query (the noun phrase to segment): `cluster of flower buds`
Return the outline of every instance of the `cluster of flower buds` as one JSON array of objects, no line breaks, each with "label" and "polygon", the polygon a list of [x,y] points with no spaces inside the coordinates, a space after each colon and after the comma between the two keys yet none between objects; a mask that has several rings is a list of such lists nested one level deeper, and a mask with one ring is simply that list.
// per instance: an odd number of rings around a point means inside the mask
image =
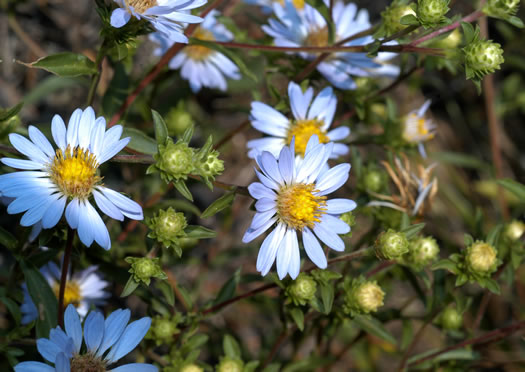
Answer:
[{"label": "cluster of flower buds", "polygon": [[382,23],[381,27],[385,37],[395,34],[407,27],[400,22],[402,17],[409,15],[416,16],[416,13],[408,1],[401,0],[397,0],[392,2],[381,14],[382,19]]},{"label": "cluster of flower buds", "polygon": [[[479,27],[467,34],[467,44],[463,49],[466,74],[467,79],[480,80],[485,76],[494,72],[499,69],[504,60],[501,45],[490,40],[481,40]],[[464,28],[469,30],[469,27]]]}]

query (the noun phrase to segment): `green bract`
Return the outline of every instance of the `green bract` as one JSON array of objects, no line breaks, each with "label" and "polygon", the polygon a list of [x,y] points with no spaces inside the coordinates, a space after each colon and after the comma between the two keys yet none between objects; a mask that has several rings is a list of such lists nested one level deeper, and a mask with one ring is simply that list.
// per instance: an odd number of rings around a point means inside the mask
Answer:
[{"label": "green bract", "polygon": [[395,231],[390,229],[380,234],[375,243],[375,248],[376,256],[381,259],[386,260],[390,260],[395,259],[400,257],[408,251],[409,244],[407,239],[404,233]]},{"label": "green bract", "polygon": [[463,48],[463,52],[465,57],[465,64],[467,79],[480,79],[484,76],[498,70],[504,61],[503,55],[503,51],[500,44],[492,42],[491,40],[480,40],[477,36],[473,41]]},{"label": "green bract", "polygon": [[450,0],[418,0],[417,9],[417,16],[422,25],[426,27],[433,27],[441,23],[446,20],[444,16],[449,10],[448,3],[449,5]]},{"label": "green bract", "polygon": [[514,24],[511,20],[514,17],[518,10],[520,5],[520,0],[488,0],[483,9],[484,13],[491,17],[498,18],[509,21]]},{"label": "green bract", "polygon": [[218,158],[219,152],[212,150],[196,162],[196,171],[203,179],[207,183],[214,180],[216,176],[221,174],[224,170],[224,162]]},{"label": "green bract", "polygon": [[181,243],[181,238],[185,238],[186,234],[184,230],[187,226],[187,222],[183,213],[177,212],[171,207],[166,210],[159,210],[155,216],[147,220],[146,223],[151,230],[147,237],[149,237],[156,240],[167,248],[172,246],[179,247]]},{"label": "green bract", "polygon": [[395,1],[381,13],[382,23],[381,27],[386,36],[389,36],[398,32],[408,27],[400,23],[401,18],[407,15],[416,15],[416,13],[408,3],[407,1]]},{"label": "green bract", "polygon": [[190,148],[187,143],[180,141],[175,143],[170,139],[168,139],[165,145],[158,145],[159,153],[154,156],[156,163],[149,168],[158,171],[162,179],[167,182],[182,180],[186,180],[188,175],[195,169],[193,162],[194,149]]},{"label": "green bract", "polygon": [[160,264],[160,258],[151,258],[145,257],[141,258],[133,257],[128,257],[124,260],[131,265],[129,272],[133,275],[133,279],[137,282],[142,282],[149,286],[152,276],[160,279],[165,279],[167,278],[166,274],[162,271]]}]

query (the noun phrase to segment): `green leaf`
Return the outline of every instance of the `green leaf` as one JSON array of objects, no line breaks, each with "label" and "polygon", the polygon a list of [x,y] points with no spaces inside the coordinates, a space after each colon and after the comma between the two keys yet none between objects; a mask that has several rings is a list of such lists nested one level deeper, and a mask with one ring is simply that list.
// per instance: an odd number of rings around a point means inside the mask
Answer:
[{"label": "green leaf", "polygon": [[468,247],[474,243],[474,239],[473,238],[470,234],[464,234],[464,243],[465,247]]},{"label": "green leaf", "polygon": [[156,281],[156,282],[155,286],[160,290],[166,299],[167,303],[171,306],[174,306],[175,300],[174,292],[173,289],[169,283],[165,281]]},{"label": "green leaf", "polygon": [[207,335],[203,334],[196,334],[186,341],[185,346],[187,349],[191,350],[199,348],[205,344],[206,344],[209,338]]},{"label": "green leaf", "polygon": [[280,363],[272,363],[270,364],[264,368],[261,372],[280,372],[281,368],[280,369],[281,365]]},{"label": "green leaf", "polygon": [[21,318],[21,314],[20,307],[16,302],[9,298],[5,297],[0,297],[0,302],[2,302],[9,311],[9,312],[13,317],[17,326],[20,325]]},{"label": "green leaf", "polygon": [[193,201],[193,197],[184,180],[178,180],[180,181],[173,182],[173,184],[178,191],[187,199],[191,201]]},{"label": "green leaf", "polygon": [[193,136],[194,130],[194,126],[192,125],[185,130],[181,137],[181,141],[186,143],[187,145],[190,142]]},{"label": "green leaf", "polygon": [[406,229],[410,227],[410,218],[407,213],[403,213],[401,219],[400,227],[402,230]]},{"label": "green leaf", "polygon": [[0,245],[4,246],[7,248],[11,250],[16,249],[18,245],[18,240],[8,231],[1,227],[0,228]]},{"label": "green leaf", "polygon": [[105,116],[109,117],[115,114],[119,108],[120,108],[127,96],[129,91],[130,82],[123,63],[118,63],[114,68],[114,74],[112,79],[103,97],[102,102],[102,108]]},{"label": "green leaf", "polygon": [[6,121],[14,116],[19,113],[24,104],[24,102],[20,102],[20,103],[13,107],[9,109],[0,109],[0,122]]},{"label": "green leaf", "polygon": [[401,339],[400,350],[406,350],[406,349],[410,344],[414,336],[412,323],[411,321],[407,319],[403,319],[402,324],[402,334]]},{"label": "green leaf", "polygon": [[163,145],[165,144],[167,139],[168,139],[168,130],[165,122],[161,115],[156,111],[151,109],[152,113],[156,140],[158,144]]},{"label": "green leaf", "polygon": [[329,314],[331,311],[334,299],[334,289],[333,285],[327,284],[322,284],[320,287],[320,291],[323,308],[322,311],[325,314]]},{"label": "green leaf", "polygon": [[404,16],[398,21],[403,25],[408,25],[406,26],[415,25],[419,25],[420,23],[416,16],[413,15],[413,14],[409,14]]},{"label": "green leaf", "polygon": [[34,62],[28,63],[18,62],[28,67],[42,69],[59,76],[66,77],[72,77],[84,75],[92,75],[98,73],[95,63],[84,55],[70,52],[65,52],[48,56],[41,58]]},{"label": "green leaf", "polygon": [[243,372],[253,372],[256,370],[260,363],[259,361],[249,361],[244,367]]},{"label": "green leaf", "polygon": [[473,156],[467,155],[462,153],[450,152],[437,152],[431,154],[431,158],[437,160],[442,163],[446,163],[465,168],[486,169],[490,167],[490,165]]},{"label": "green leaf", "polygon": [[493,246],[493,247],[497,247],[498,245],[500,235],[503,228],[503,224],[498,224],[492,229],[491,230],[487,236],[487,243]]},{"label": "green leaf", "polygon": [[223,350],[225,355],[231,358],[236,359],[241,359],[242,356],[240,347],[237,341],[231,336],[227,334],[226,334],[223,339]]},{"label": "green leaf", "polygon": [[177,284],[177,288],[178,288],[181,295],[185,303],[187,308],[192,308],[193,306],[193,302],[189,293],[185,288]]},{"label": "green leaf", "polygon": [[522,202],[525,202],[525,185],[522,184],[511,179],[500,179],[502,180],[497,180],[498,185],[499,184],[516,195]]},{"label": "green leaf", "polygon": [[226,301],[234,297],[236,290],[238,284],[239,284],[241,276],[241,268],[239,268],[229,280],[224,284],[216,298],[213,302],[213,305]]},{"label": "green leaf", "polygon": [[407,239],[410,239],[416,235],[425,227],[425,223],[421,223],[413,225],[407,227],[407,228],[401,230],[401,232],[405,233]]},{"label": "green leaf", "polygon": [[[419,369],[428,370],[435,363],[450,360],[452,361],[457,360],[473,360],[477,358],[477,355],[474,351],[466,349],[459,349],[455,350],[452,350],[438,355],[434,358],[415,367]],[[422,353],[414,355],[407,360],[407,364],[411,364],[411,363],[428,356],[438,351],[440,349],[432,349]]]},{"label": "green leaf", "polygon": [[257,76],[248,68],[240,57],[229,49],[224,47],[221,45],[214,42],[192,38],[190,38],[190,45],[200,45],[217,51],[223,54],[232,60],[239,68],[242,74],[248,77],[256,83],[258,82]]},{"label": "green leaf", "polygon": [[474,39],[476,35],[476,33],[474,27],[473,28],[472,24],[465,22],[461,22],[461,27],[462,27],[465,38],[465,40],[466,44],[470,44]]},{"label": "green leaf", "polygon": [[303,311],[299,308],[292,308],[294,309],[290,310],[290,314],[295,323],[300,331],[303,331],[304,329],[304,315]]},{"label": "green leaf", "polygon": [[57,299],[54,293],[50,287],[47,281],[37,268],[31,264],[21,260],[20,263],[28,290],[32,300],[39,312],[36,324],[36,330],[37,338],[49,337],[49,333],[52,328],[56,327],[57,323],[58,307]]},{"label": "green leaf", "polygon": [[133,275],[131,275],[128,280],[120,296],[121,297],[126,297],[132,294],[139,285],[139,283],[134,280]]},{"label": "green leaf", "polygon": [[366,332],[371,334],[388,342],[394,345],[397,345],[397,341],[384,327],[382,323],[375,319],[369,316],[358,315],[353,319],[359,327]]},{"label": "green leaf", "polygon": [[122,137],[130,137],[131,139],[127,147],[135,151],[139,152],[143,154],[154,155],[158,153],[157,145],[156,141],[141,131],[134,128],[124,128],[123,131]]},{"label": "green leaf", "polygon": [[481,280],[480,279],[479,284],[493,293],[497,295],[500,295],[501,292],[500,287],[496,280],[495,280],[491,278],[485,278]]},{"label": "green leaf", "polygon": [[512,16],[507,19],[507,20],[509,23],[518,28],[522,28],[525,26],[523,22],[520,18],[515,16]]},{"label": "green leaf", "polygon": [[452,272],[455,273],[457,272],[457,264],[452,261],[448,259],[443,259],[433,264],[430,268],[431,270],[435,270],[444,269]]},{"label": "green leaf", "polygon": [[202,239],[214,238],[216,236],[216,232],[210,229],[203,227],[204,226],[188,225],[185,230],[187,238]]},{"label": "green leaf", "polygon": [[231,206],[234,200],[235,196],[235,190],[227,193],[222,196],[216,200],[202,213],[201,218],[206,218],[210,217],[223,210]]}]

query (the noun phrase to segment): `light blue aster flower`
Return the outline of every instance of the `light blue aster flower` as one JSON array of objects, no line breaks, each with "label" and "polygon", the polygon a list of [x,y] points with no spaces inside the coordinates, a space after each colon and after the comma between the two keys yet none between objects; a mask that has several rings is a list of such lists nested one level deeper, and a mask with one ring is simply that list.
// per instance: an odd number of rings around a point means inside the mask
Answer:
[{"label": "light blue aster flower", "polygon": [[425,118],[425,114],[431,104],[431,100],[427,100],[419,109],[412,111],[404,117],[402,123],[403,127],[402,138],[408,143],[418,145],[418,149],[422,157],[426,159],[427,155],[423,144],[434,137],[436,130],[436,126],[431,119]]},{"label": "light blue aster flower", "polygon": [[65,372],[86,371],[89,365],[89,370],[121,372],[155,372],[159,371],[154,365],[141,363],[126,364],[112,369],[106,368],[115,363],[134,349],[140,342],[146,334],[151,324],[151,318],[145,317],[131,323],[127,324],[130,318],[130,311],[126,309],[119,309],[110,314],[105,320],[102,314],[94,311],[90,312],[85,321],[82,329],[80,318],[74,307],[70,304],[64,313],[65,333],[59,326],[51,330],[49,338],[42,338],[37,340],[37,349],[44,359],[55,366],[34,361],[18,363],[14,368],[15,372]]},{"label": "light blue aster flower", "polygon": [[[254,128],[271,136],[263,138],[252,140],[247,143],[249,157],[254,158],[262,152],[267,151],[278,157],[282,147],[290,144],[293,137],[295,140],[295,153],[300,156],[304,156],[306,146],[312,135],[316,135],[320,142],[325,143],[343,140],[350,134],[350,128],[343,126],[329,131],[336,110],[337,99],[331,87],[324,88],[313,100],[314,89],[310,87],[303,93],[299,85],[289,82],[288,93],[293,119],[290,120],[273,108],[261,102],[252,102],[251,123]],[[338,143],[334,143],[331,158],[346,155],[349,151],[348,146]]]},{"label": "light blue aster flower", "polygon": [[327,199],[326,195],[332,193],[347,182],[351,164],[343,163],[330,169],[325,165],[333,150],[333,143],[320,144],[316,136],[312,136],[307,146],[304,159],[300,162],[295,162],[294,143],[283,147],[277,159],[269,152],[264,152],[255,158],[261,171],[256,173],[260,181],[251,184],[248,188],[251,196],[257,199],[255,206],[257,212],[243,238],[244,244],[252,241],[273,226],[273,230],[264,240],[259,251],[256,267],[263,276],[268,274],[275,260],[280,280],[288,274],[295,279],[300,272],[300,258],[298,234],[302,235],[302,242],[307,255],[319,268],[327,268],[327,261],[319,240],[332,249],[340,252],[345,250],[345,244],[338,234],[347,234],[351,228],[339,218],[340,214],[353,210],[357,206],[354,201],[347,199]]},{"label": "light blue aster flower", "polygon": [[[203,87],[216,88],[225,92],[227,88],[226,78],[237,80],[241,78],[238,67],[227,57],[222,53],[206,47],[198,45],[190,45],[181,50],[168,64],[171,69],[181,69],[181,76],[188,81],[193,92],[197,92]],[[202,40],[227,42],[233,40],[233,34],[223,25],[218,22],[216,18],[220,13],[214,10],[207,15],[202,23],[196,30],[193,35],[194,38]],[[159,33],[150,34],[150,39],[161,45],[153,52],[157,55],[163,55],[172,45],[174,40]]]},{"label": "light blue aster flower", "polygon": [[[276,19],[269,19],[269,24],[262,27],[265,32],[274,38],[274,45],[288,47],[313,46],[327,46],[329,39],[328,26],[324,18],[318,10],[306,3],[303,10],[298,11],[290,1],[286,0],[284,6],[278,3],[273,4]],[[337,52],[332,54],[318,65],[317,69],[328,81],[339,89],[348,90],[357,88],[352,76],[389,76],[394,77],[399,74],[399,67],[392,65],[383,64],[380,62],[395,57],[394,53],[380,53],[376,59],[371,59],[364,53]],[[341,0],[334,3],[332,16],[335,24],[335,42],[341,41],[371,27],[369,20],[368,12],[364,9],[358,10],[356,4],[350,3],[345,5]],[[343,46],[356,46],[365,45],[373,41],[372,36],[366,36],[346,42]],[[309,60],[314,59],[317,55],[300,51],[300,57]],[[328,0],[324,2],[328,5]]]},{"label": "light blue aster flower", "polygon": [[[273,11],[273,4],[277,2],[281,4],[281,5],[285,4],[283,0],[245,0],[245,3],[249,4],[254,5],[260,6],[263,13],[268,14],[272,13]],[[292,0],[293,5],[301,12],[303,8],[304,10],[305,0]]]},{"label": "light blue aster flower", "polygon": [[[66,304],[73,304],[82,319],[86,316],[91,306],[100,306],[106,303],[105,299],[111,296],[104,289],[108,286],[108,282],[103,280],[101,274],[97,271],[99,266],[91,266],[72,275],[69,274],[67,279],[64,298]],[[37,318],[39,313],[33,301],[28,292],[27,285],[24,283],[22,284],[24,299],[20,309],[22,313],[21,324],[27,324]],[[40,271],[52,289],[57,293],[59,288],[61,272],[60,268],[53,262],[49,262],[40,269]]]},{"label": "light blue aster flower", "polygon": [[138,19],[144,19],[150,22],[155,29],[167,36],[174,42],[187,43],[188,39],[183,33],[183,23],[201,23],[203,18],[189,14],[190,9],[194,9],[206,4],[207,0],[113,0],[120,6],[112,12],[110,24],[117,29],[127,24],[132,16]]},{"label": "light blue aster flower", "polygon": [[110,217],[121,221],[126,217],[137,220],[143,220],[143,214],[141,206],[125,196],[102,185],[102,179],[98,174],[99,166],[113,157],[129,143],[130,138],[120,139],[122,132],[122,126],[116,125],[106,131],[106,120],[102,117],[96,118],[92,107],[83,110],[79,109],[75,110],[70,119],[67,129],[61,117],[55,114],[52,121],[52,135],[57,147],[56,151],[40,130],[33,126],[28,126],[29,140],[18,134],[9,134],[10,143],[30,160],[4,158],[0,160],[6,165],[23,171],[0,175],[0,194],[14,199],[8,204],[7,213],[14,214],[25,212],[20,221],[21,226],[30,226],[41,223],[44,229],[53,228],[59,221],[64,211],[69,226],[77,230],[81,242],[89,247],[94,241],[106,250],[111,247],[110,237],[104,222],[89,200],[92,196],[99,209]]}]

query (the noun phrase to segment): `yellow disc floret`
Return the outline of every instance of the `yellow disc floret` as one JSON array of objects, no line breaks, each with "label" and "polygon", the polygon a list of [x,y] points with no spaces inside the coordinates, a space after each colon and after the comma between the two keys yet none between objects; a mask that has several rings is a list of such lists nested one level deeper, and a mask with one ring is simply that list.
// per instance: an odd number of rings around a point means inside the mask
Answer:
[{"label": "yellow disc floret", "polygon": [[285,186],[280,189],[278,193],[277,202],[278,215],[281,221],[285,223],[288,227],[299,231],[306,227],[312,228],[316,222],[319,222],[321,217],[326,212],[326,197],[314,195],[318,192],[313,184],[293,184],[295,185]]},{"label": "yellow disc floret", "polygon": [[[296,9],[303,9],[305,5],[305,0],[292,0],[292,3]],[[283,6],[285,5],[285,1],[283,0],[274,0],[274,2],[278,2]]]},{"label": "yellow disc floret", "polygon": [[126,4],[129,6],[133,7],[134,10],[139,13],[142,14],[147,10],[152,7],[157,5],[157,1],[155,0],[125,0]]},{"label": "yellow disc floret", "polygon": [[[207,47],[200,45],[191,45],[184,48],[184,53],[190,58],[196,61],[201,61],[207,58],[213,51],[213,50]],[[215,39],[212,32],[211,32],[200,27],[194,32],[193,37],[196,39],[207,41],[214,41]]]},{"label": "yellow disc floret", "polygon": [[[76,307],[79,305],[82,300],[82,296],[80,287],[78,283],[74,281],[68,280],[66,284],[64,295],[64,307],[67,307],[70,303]],[[53,285],[53,291],[58,299],[59,296],[59,284],[58,282]]]},{"label": "yellow disc floret", "polygon": [[57,149],[55,158],[50,165],[50,177],[64,195],[70,198],[74,198],[85,199],[89,197],[95,184],[102,180],[96,173],[99,165],[96,160],[96,157],[88,151],[77,147],[73,150],[68,146],[65,151]]},{"label": "yellow disc floret", "polygon": [[315,28],[309,32],[304,40],[304,45],[307,46],[319,47],[326,46],[328,45],[329,35],[328,28],[326,27],[322,27],[324,28]]},{"label": "yellow disc floret", "polygon": [[406,118],[404,122],[405,124],[404,128],[403,137],[407,142],[411,143],[416,142],[420,142],[432,139],[434,136],[433,129],[430,125],[428,121],[414,113],[410,113]]},{"label": "yellow disc floret", "polygon": [[326,131],[322,129],[323,122],[313,119],[309,120],[300,120],[292,124],[288,131],[286,141],[289,146],[293,138],[295,138],[295,152],[300,155],[304,157],[305,152],[307,144],[310,139],[312,135],[317,135],[320,143],[327,143],[330,141],[327,135],[326,136]]}]

